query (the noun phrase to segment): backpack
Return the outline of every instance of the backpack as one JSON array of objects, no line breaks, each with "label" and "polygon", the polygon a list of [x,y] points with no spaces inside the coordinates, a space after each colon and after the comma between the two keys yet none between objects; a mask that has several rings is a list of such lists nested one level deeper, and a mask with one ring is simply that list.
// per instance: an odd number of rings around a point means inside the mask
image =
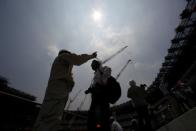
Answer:
[{"label": "backpack", "polygon": [[111,76],[110,76],[107,81],[107,86],[108,92],[107,90],[108,95],[108,99],[109,103],[113,104],[120,98],[121,94],[121,88],[119,82],[117,82],[115,78]]}]

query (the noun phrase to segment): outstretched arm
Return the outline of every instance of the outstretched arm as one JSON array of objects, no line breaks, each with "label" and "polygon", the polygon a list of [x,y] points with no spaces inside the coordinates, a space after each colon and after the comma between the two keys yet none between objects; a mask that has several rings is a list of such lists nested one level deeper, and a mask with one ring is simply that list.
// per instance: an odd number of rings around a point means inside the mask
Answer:
[{"label": "outstretched arm", "polygon": [[86,54],[79,55],[71,53],[69,54],[70,53],[65,53],[59,56],[61,58],[65,60],[74,65],[78,65],[78,66],[86,62],[91,59],[96,58],[97,54],[95,51],[94,53],[90,55]]}]

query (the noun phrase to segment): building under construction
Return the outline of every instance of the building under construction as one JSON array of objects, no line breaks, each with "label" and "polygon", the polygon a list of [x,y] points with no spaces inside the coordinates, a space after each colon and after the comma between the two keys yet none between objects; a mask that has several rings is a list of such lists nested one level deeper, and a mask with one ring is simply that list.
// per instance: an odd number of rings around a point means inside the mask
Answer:
[{"label": "building under construction", "polygon": [[[187,4],[185,8],[180,15],[181,22],[179,24],[175,29],[176,33],[175,37],[171,41],[171,45],[166,56],[164,61],[155,79],[149,87],[148,86],[146,100],[148,101],[149,105],[148,105],[151,118],[151,123],[154,130],[166,131],[183,130],[196,130],[196,126],[193,124],[196,119],[196,109],[193,108],[196,106],[196,0],[187,0]],[[1,77],[0,80],[0,103],[1,101],[0,116],[0,130],[5,131],[16,131],[22,130],[22,131],[31,129],[38,113],[40,105],[35,102],[35,97],[23,92],[14,89],[9,86],[8,82],[5,78]],[[65,110],[60,130],[65,131],[87,131],[87,111],[75,111]],[[131,101],[124,102],[125,103],[111,107],[111,111],[115,112],[115,116],[125,131],[130,131],[132,128],[131,122],[133,119],[137,119],[137,113],[132,105]],[[179,124],[181,121],[181,126]]]}]

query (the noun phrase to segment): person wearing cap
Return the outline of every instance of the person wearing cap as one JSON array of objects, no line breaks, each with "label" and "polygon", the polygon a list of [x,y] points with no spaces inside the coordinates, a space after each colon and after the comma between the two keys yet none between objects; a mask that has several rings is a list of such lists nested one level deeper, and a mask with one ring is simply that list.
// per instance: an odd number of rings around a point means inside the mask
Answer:
[{"label": "person wearing cap", "polygon": [[91,59],[96,58],[97,54],[96,52],[90,55],[86,54],[78,55],[70,52],[66,50],[61,50],[58,55],[53,62],[48,83],[46,90],[44,99],[42,104],[36,121],[34,126],[34,130],[32,131],[56,131],[58,130],[66,103],[67,102],[69,93],[72,89],[74,85],[74,81],[72,75],[72,69],[74,65],[78,66],[85,63],[86,62]]}]

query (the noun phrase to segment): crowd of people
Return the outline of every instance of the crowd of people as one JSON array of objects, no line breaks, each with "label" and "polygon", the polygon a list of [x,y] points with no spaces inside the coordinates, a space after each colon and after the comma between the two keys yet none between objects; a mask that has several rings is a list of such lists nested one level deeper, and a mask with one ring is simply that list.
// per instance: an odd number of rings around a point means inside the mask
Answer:
[{"label": "crowd of people", "polygon": [[[88,114],[88,119],[87,126],[89,131],[122,131],[123,129],[116,119],[110,111],[110,105],[116,102],[120,98],[121,94],[120,84],[117,82],[115,78],[110,75],[112,71],[110,67],[102,65],[101,61],[95,60],[97,53],[77,55],[66,50],[61,50],[58,55],[53,62],[47,87],[44,99],[38,116],[34,126],[34,131],[58,131],[59,127],[65,106],[67,102],[69,94],[74,86],[74,81],[72,75],[72,69],[74,65],[78,66],[83,64],[89,60],[94,59],[91,64],[91,67],[94,72],[94,75],[92,83],[89,88],[85,92],[85,94],[91,94],[92,101],[90,107]],[[148,104],[146,100],[147,94],[145,90],[146,86],[144,83],[137,87],[135,80],[131,80],[129,83],[130,87],[127,93],[127,97],[131,99],[134,108],[137,113],[137,119],[132,118],[131,125],[131,131],[152,131],[151,122],[148,112]],[[174,89],[173,92],[177,94],[177,93]]]},{"label": "crowd of people", "polygon": [[[34,131],[58,131],[59,127],[65,106],[67,102],[69,94],[74,86],[74,81],[72,75],[72,69],[74,65],[78,66],[88,61],[97,57],[97,53],[95,52],[89,55],[87,54],[78,55],[70,52],[66,50],[61,50],[58,55],[53,62],[44,99],[34,126]],[[85,92],[86,94],[90,93],[92,98],[92,99],[88,115],[88,122],[87,126],[89,131],[122,131],[123,129],[119,123],[117,122],[116,118],[111,115],[110,109],[110,105],[116,102],[120,98],[121,94],[120,84],[116,80],[115,78],[110,75],[112,71],[110,67],[102,65],[101,61],[93,60],[91,66],[92,70],[94,71],[94,75],[92,83],[90,87]],[[130,81],[130,88],[128,92],[128,97],[132,99],[134,103],[135,108],[138,112],[139,122],[140,131],[148,127],[147,103],[144,99],[145,95],[145,90],[144,92],[145,85],[140,86],[142,87],[137,87],[135,81]],[[142,122],[144,118],[145,122]]]}]

